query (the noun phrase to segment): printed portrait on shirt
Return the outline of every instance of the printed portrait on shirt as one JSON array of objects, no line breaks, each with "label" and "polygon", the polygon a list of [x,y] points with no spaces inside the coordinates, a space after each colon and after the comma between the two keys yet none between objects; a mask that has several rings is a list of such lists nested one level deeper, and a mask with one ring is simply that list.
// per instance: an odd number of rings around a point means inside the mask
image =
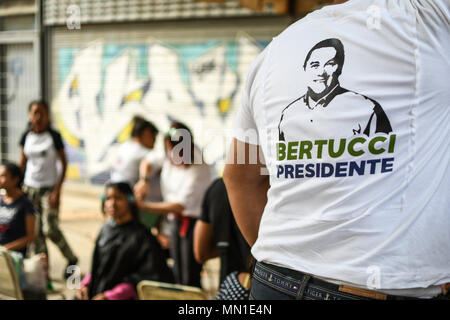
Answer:
[{"label": "printed portrait on shirt", "polygon": [[286,136],[288,133],[294,139],[300,137],[295,137],[295,127],[298,127],[298,123],[294,118],[303,117],[311,117],[311,123],[313,124],[314,114],[317,114],[318,108],[323,108],[328,112],[342,112],[342,108],[354,110],[358,115],[351,127],[342,128],[342,133],[363,134],[368,136],[378,133],[389,133],[393,131],[389,120],[381,105],[373,99],[342,87],[339,82],[339,78],[343,70],[345,57],[345,51],[342,42],[338,39],[333,38],[324,40],[316,44],[307,54],[301,67],[307,84],[307,88],[306,92],[283,109],[278,126],[279,134],[279,140],[284,141],[289,140]]}]

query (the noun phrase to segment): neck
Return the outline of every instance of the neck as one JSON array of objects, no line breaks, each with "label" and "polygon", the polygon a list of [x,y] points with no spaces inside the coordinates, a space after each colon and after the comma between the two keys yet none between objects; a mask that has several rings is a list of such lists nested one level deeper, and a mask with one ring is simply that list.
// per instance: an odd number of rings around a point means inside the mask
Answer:
[{"label": "neck", "polygon": [[13,188],[11,189],[5,189],[6,192],[5,197],[11,200],[15,200],[20,197],[23,193],[20,188]]},{"label": "neck", "polygon": [[48,131],[48,126],[47,128],[39,130],[40,129],[33,128],[33,132],[36,133],[41,133],[46,131],[47,129]]},{"label": "neck", "polygon": [[117,225],[121,225],[131,221],[133,220],[133,218],[131,214],[132,213],[125,215],[121,217],[114,218],[114,220]]},{"label": "neck", "polygon": [[338,81],[337,80],[333,80],[327,89],[323,92],[319,94],[315,93],[310,89],[308,87],[308,95],[314,102],[318,102],[321,99],[325,97],[335,88],[338,83]]}]

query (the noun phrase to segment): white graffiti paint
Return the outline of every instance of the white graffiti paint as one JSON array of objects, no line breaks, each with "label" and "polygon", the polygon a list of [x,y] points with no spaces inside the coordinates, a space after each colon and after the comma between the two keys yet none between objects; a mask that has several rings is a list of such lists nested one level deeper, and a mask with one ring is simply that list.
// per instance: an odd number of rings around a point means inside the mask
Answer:
[{"label": "white graffiti paint", "polygon": [[[225,133],[231,129],[235,112],[239,104],[247,71],[252,61],[261,52],[261,47],[248,37],[239,36],[236,42],[237,63],[235,68],[229,67],[226,57],[226,45],[221,43],[186,63],[186,67],[188,82],[184,77],[179,52],[168,45],[154,41],[148,44],[146,52],[147,77],[139,74],[137,64],[140,52],[133,46],[127,47],[105,64],[104,57],[105,43],[95,42],[79,50],[73,60],[68,74],[63,81],[53,102],[53,110],[59,121],[57,122],[65,140],[75,149],[83,150],[84,159],[71,159],[69,154],[69,163],[76,164],[84,161],[89,178],[109,170],[116,151],[118,136],[135,114],[141,114],[156,124],[162,132],[168,127],[170,117],[183,121],[192,128],[196,143],[204,149],[204,157],[209,163],[214,162],[219,167],[223,165],[222,159],[227,147]],[[163,148],[160,140],[156,148]]]}]

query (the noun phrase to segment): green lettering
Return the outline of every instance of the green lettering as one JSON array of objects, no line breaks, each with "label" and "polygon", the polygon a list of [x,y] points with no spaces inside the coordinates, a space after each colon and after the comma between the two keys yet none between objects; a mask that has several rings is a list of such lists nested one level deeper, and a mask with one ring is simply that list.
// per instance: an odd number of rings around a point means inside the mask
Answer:
[{"label": "green lettering", "polygon": [[390,136],[390,139],[388,151],[389,153],[393,153],[394,151],[396,139],[396,135],[394,134]]},{"label": "green lettering", "polygon": [[381,136],[377,136],[379,137],[374,137],[369,143],[368,148],[370,152],[370,153],[375,154],[380,154],[386,151],[384,148],[377,149],[375,148],[375,144],[378,142],[382,142],[386,141],[386,138]]},{"label": "green lettering", "polygon": [[329,142],[329,155],[333,158],[337,158],[339,157],[344,153],[345,149],[346,139],[340,139],[340,141],[339,148],[337,152],[334,152],[334,139],[330,139]]},{"label": "green lettering", "polygon": [[287,160],[295,160],[297,159],[297,155],[296,154],[298,150],[294,147],[297,147],[299,144],[299,142],[289,142],[288,145]]},{"label": "green lettering", "polygon": [[285,143],[281,142],[279,142],[278,144],[277,142],[278,155],[277,159],[280,161],[285,160],[286,156],[286,147]]},{"label": "green lettering", "polygon": [[322,157],[322,152],[323,146],[327,144],[328,141],[326,140],[317,140],[313,143],[318,146],[317,157],[319,159],[323,158]]},{"label": "green lettering", "polygon": [[313,147],[313,143],[310,141],[301,141],[300,146],[299,159],[304,159],[304,154],[306,154],[306,156],[309,160],[310,159],[312,158],[311,151]]},{"label": "green lettering", "polygon": [[366,139],[362,137],[357,137],[349,142],[348,147],[348,153],[351,155],[356,157],[364,154],[364,151],[362,150],[357,151],[354,149],[354,145],[357,143],[359,143],[364,144],[366,141]]}]

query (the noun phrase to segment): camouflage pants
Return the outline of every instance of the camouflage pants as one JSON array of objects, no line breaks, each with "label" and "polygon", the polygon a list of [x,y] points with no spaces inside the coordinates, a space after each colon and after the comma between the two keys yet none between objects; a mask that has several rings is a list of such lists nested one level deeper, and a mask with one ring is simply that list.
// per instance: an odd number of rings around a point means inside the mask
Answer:
[{"label": "camouflage pants", "polygon": [[25,186],[24,190],[33,204],[38,213],[36,221],[35,230],[36,237],[34,242],[30,247],[31,254],[44,253],[48,255],[48,251],[46,243],[46,239],[47,237],[56,245],[67,260],[72,262],[78,260],[68,244],[62,232],[59,227],[59,210],[50,208],[50,196],[53,190],[52,187],[37,188]]}]

